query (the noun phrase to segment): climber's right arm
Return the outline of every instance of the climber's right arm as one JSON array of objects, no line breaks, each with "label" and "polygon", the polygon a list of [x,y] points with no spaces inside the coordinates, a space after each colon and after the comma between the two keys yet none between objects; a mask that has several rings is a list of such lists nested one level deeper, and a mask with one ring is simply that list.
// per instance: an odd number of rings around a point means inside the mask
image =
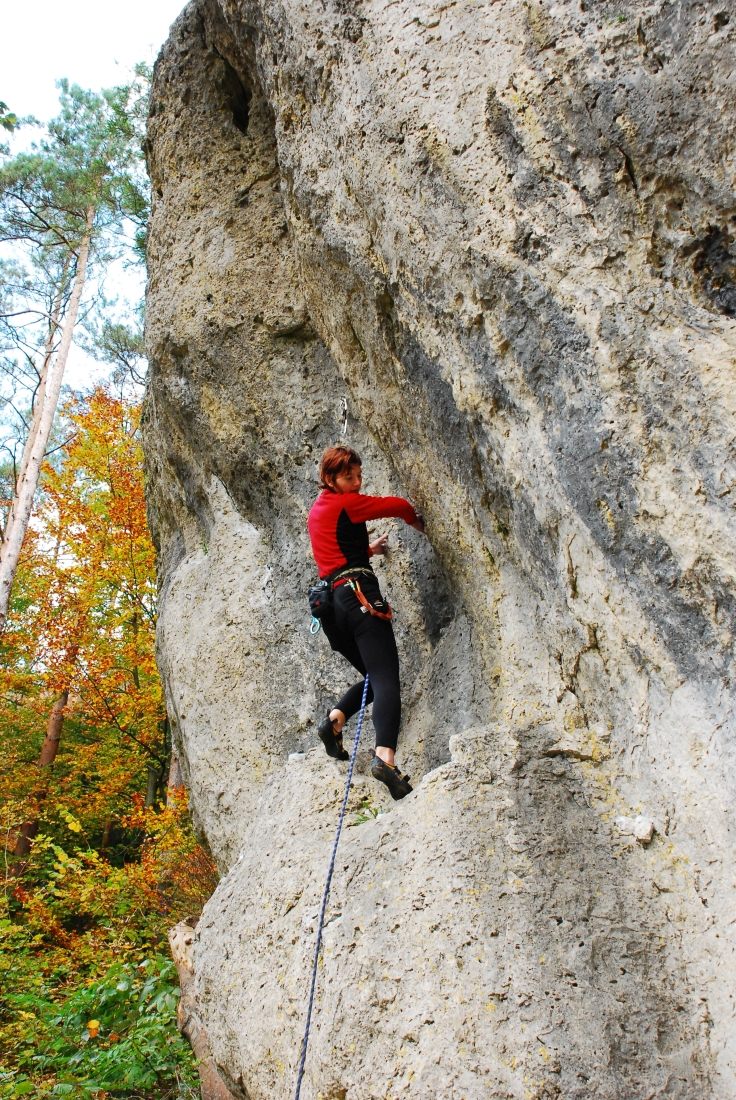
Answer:
[{"label": "climber's right arm", "polygon": [[370,520],[385,518],[401,518],[409,525],[423,531],[422,518],[408,501],[403,498],[392,496],[379,497],[366,495],[358,493],[347,493],[342,498],[342,503],[350,519],[354,523],[366,522]]}]

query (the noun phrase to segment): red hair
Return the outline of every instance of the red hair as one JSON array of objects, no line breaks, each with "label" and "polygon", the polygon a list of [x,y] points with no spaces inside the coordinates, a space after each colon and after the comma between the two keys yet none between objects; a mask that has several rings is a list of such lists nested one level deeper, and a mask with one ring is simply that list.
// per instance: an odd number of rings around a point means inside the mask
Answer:
[{"label": "red hair", "polygon": [[347,445],[339,445],[325,449],[320,462],[319,479],[321,488],[335,491],[332,483],[336,477],[348,474],[353,465],[362,466],[362,459],[356,451]]}]

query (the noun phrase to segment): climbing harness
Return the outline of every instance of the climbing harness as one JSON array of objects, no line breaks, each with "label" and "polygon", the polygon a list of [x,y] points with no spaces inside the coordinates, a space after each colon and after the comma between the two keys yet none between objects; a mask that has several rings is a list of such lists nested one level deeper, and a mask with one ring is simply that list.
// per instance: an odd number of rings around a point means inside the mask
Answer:
[{"label": "climbing harness", "polygon": [[348,583],[350,578],[357,574],[367,575],[375,580],[376,576],[373,569],[359,566],[349,566],[332,575],[329,579],[333,587],[333,589],[341,584]]},{"label": "climbing harness", "polygon": [[354,592],[362,606],[364,611],[368,612],[373,616],[377,617],[384,620],[391,621],[393,617],[391,608],[387,601],[382,600],[379,605],[386,608],[386,611],[377,610],[378,602],[376,600],[376,606],[372,606],[363,593],[357,579],[347,579],[347,583]]},{"label": "climbing harness", "polygon": [[384,600],[372,606],[361,590],[356,574],[364,574],[375,580],[375,575],[371,569],[360,567],[349,567],[319,581],[308,588],[308,598],[311,615],[310,634],[315,635],[321,630],[321,618],[332,613],[334,589],[344,584],[348,585],[354,592],[364,610],[374,616],[390,621],[393,617],[390,605]]},{"label": "climbing harness", "polygon": [[369,683],[369,678],[366,674],[361,705],[348,771],[346,785],[322,898],[312,972],[305,1030],[303,1038],[294,1100],[300,1100],[301,1087],[305,1066],[318,968],[326,908],[337,851],[347,805],[366,705]]}]

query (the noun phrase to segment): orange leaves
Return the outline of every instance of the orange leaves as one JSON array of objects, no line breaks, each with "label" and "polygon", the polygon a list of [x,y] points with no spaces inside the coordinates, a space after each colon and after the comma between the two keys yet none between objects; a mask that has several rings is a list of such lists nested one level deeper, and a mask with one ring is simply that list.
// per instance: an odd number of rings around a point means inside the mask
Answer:
[{"label": "orange leaves", "polygon": [[135,868],[129,868],[129,874],[135,877],[138,888],[148,899],[153,909],[168,914],[172,925],[185,916],[198,912],[217,885],[218,877],[214,862],[197,841],[193,834],[188,816],[186,791],[182,788],[169,791],[168,805],[159,813],[143,807],[142,799],[136,799],[136,808],[125,820],[125,825],[144,830],[146,837],[143,845],[141,863]]},{"label": "orange leaves", "polygon": [[[139,431],[140,405],[100,386],[88,397],[71,401],[64,410],[74,432],[69,443],[44,467],[41,492],[19,564],[8,626],[0,647],[0,728],[28,729],[30,736],[7,743],[9,754],[38,743],[39,730],[56,696],[69,691],[60,759],[55,771],[56,794],[72,799],[67,808],[85,821],[108,819],[129,804],[131,786],[140,785],[147,758],[160,765],[165,755],[163,727],[165,712],[155,661],[155,553],[147,528]],[[4,793],[19,798],[29,790],[21,775],[16,782],[6,773],[10,782]],[[79,731],[72,760],[66,748],[69,729]]]},{"label": "orange leaves", "polygon": [[37,536],[29,549],[28,564],[46,586],[34,606],[37,661],[42,660],[48,687],[53,692],[71,688],[88,717],[125,729],[134,724],[140,732],[156,737],[155,723],[163,716],[153,653],[155,618],[155,557],[146,523],[141,451],[138,436],[139,407],[99,388],[87,399],[66,409],[76,433],[58,468],[45,467],[42,500],[33,524]]},{"label": "orange leaves", "polygon": [[[146,524],[138,405],[100,387],[91,395],[66,406],[74,437],[45,466],[41,491],[17,573],[8,625],[0,641],[0,822],[10,867],[15,846],[28,839],[17,878],[11,876],[0,894],[0,979],[12,978],[17,997],[23,995],[30,976],[61,999],[103,974],[112,964],[131,963],[153,948],[164,950],[168,926],[199,910],[218,882],[214,863],[192,835],[184,792],[175,793],[161,812],[143,806],[149,765],[163,775],[170,751],[161,687],[155,664],[155,557]],[[102,1006],[92,1000],[77,1023],[95,1050],[116,1041],[119,1031],[105,1039],[109,1022],[94,1028]],[[41,744],[60,746],[49,767],[38,768]],[[68,693],[63,722],[52,723],[52,704]],[[0,1041],[9,1033],[0,1019]]]},{"label": "orange leaves", "polygon": [[182,917],[198,913],[218,881],[214,864],[193,836],[183,792],[160,812],[143,806],[148,777],[164,776],[170,752],[165,710],[154,657],[156,607],[155,556],[146,523],[138,405],[103,387],[67,404],[65,415],[72,438],[48,460],[17,572],[8,622],[0,641],[0,821],[5,847],[5,887],[0,892],[0,984],[4,1009],[0,1016],[0,1042],[18,1093],[65,1091],[106,1094],[108,1089],[158,1096],[193,1084],[194,1073],[174,1025],[176,995],[163,957],[148,971],[150,957],[166,950],[166,930]]}]

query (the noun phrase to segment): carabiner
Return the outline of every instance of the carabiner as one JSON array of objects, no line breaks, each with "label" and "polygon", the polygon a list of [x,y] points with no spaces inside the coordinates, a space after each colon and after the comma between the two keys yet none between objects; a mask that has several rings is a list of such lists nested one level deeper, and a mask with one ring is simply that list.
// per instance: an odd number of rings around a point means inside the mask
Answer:
[{"label": "carabiner", "polygon": [[314,616],[312,616],[312,620],[310,626],[309,631],[311,635],[315,635],[319,632],[321,628],[321,621]]}]

